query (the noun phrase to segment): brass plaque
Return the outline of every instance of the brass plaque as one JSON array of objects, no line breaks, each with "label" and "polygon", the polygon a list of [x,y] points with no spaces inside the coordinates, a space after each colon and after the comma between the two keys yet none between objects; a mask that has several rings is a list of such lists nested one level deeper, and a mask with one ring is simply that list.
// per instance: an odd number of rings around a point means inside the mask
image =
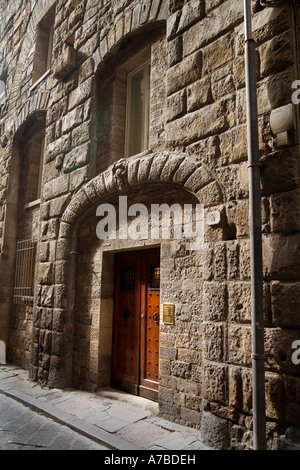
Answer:
[{"label": "brass plaque", "polygon": [[164,304],[163,305],[163,323],[173,325],[175,324],[175,304],[170,303],[166,303]]}]

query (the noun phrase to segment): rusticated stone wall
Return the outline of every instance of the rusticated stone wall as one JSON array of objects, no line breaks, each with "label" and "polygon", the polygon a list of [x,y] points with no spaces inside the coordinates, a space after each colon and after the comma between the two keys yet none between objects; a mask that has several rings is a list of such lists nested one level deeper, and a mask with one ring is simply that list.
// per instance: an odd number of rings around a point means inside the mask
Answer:
[{"label": "rusticated stone wall", "polygon": [[[159,199],[167,203],[193,201],[204,205],[206,213],[218,209],[222,218],[217,226],[205,225],[203,242],[199,251],[186,252],[183,242],[159,240],[154,244],[161,247],[161,301],[176,303],[175,325],[160,325],[159,404],[161,415],[171,420],[201,428],[205,442],[217,448],[252,448],[252,409],[250,249],[248,193],[243,4],[234,0],[40,0],[33,5],[27,0],[12,2],[1,2],[0,53],[0,80],[6,81],[6,99],[1,107],[0,188],[0,339],[7,343],[9,360],[29,369],[31,378],[51,386],[62,387],[72,384],[91,390],[109,384],[110,373],[113,291],[113,261],[116,250],[153,247],[153,241],[123,241],[104,248],[96,236],[96,206],[102,202],[115,202],[118,196],[126,194],[133,201],[149,205]],[[269,125],[270,111],[291,102],[293,80],[298,80],[294,8],[288,4],[273,8],[263,8],[257,0],[253,5],[253,33],[257,47],[257,79],[261,169],[266,369],[266,402],[268,448],[295,447],[300,418],[299,389],[300,366],[292,361],[292,342],[300,338],[299,303],[300,269],[299,132],[291,132],[289,145],[279,147]],[[151,59],[150,124],[149,149],[143,154],[123,160],[125,97],[125,74],[144,57]],[[38,243],[34,303],[32,307],[20,308],[12,303],[17,238],[34,237]],[[38,205],[25,210],[22,189],[25,176],[22,151],[34,127],[44,125],[46,138],[43,160],[42,194]],[[51,69],[39,80],[33,83],[37,27],[54,4],[56,9]]]}]

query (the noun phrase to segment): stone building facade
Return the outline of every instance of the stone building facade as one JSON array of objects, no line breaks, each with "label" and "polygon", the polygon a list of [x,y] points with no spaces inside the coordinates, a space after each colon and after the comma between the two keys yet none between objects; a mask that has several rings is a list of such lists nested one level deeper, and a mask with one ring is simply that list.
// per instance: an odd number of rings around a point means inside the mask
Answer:
[{"label": "stone building facade", "polygon": [[[250,252],[244,47],[244,22],[243,1],[232,0],[25,0],[1,1],[0,62],[1,139],[0,154],[0,340],[5,341],[8,361],[29,370],[29,378],[51,387],[75,386],[91,392],[111,384],[158,401],[162,417],[202,429],[205,442],[219,448],[252,448],[252,401]],[[299,55],[299,9],[289,1],[277,7],[263,7],[260,1],[253,1],[253,33],[257,48],[257,83],[261,170],[264,287],[267,447],[293,446],[300,424],[300,368],[295,341],[300,340],[300,202],[298,105]],[[149,226],[152,206],[164,204],[203,208],[200,245],[177,236],[163,237],[164,221],[156,240],[140,228]],[[293,103],[296,123],[284,136],[284,143],[274,134],[270,125],[271,111]],[[113,236],[104,240],[98,237],[99,209],[117,210]],[[125,203],[140,213],[134,237],[124,236],[120,203]]]}]

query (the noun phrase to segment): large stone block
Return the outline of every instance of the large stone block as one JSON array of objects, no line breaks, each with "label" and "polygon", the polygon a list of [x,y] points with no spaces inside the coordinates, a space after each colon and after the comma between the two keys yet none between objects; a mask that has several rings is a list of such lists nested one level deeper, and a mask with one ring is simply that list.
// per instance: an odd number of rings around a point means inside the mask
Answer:
[{"label": "large stone block", "polygon": [[228,34],[218,39],[208,46],[203,49],[203,75],[208,74],[222,66],[227,62],[231,60],[233,56],[233,48],[234,44],[233,42],[233,38],[231,34]]},{"label": "large stone block", "polygon": [[203,315],[204,319],[214,321],[225,321],[227,318],[227,288],[225,283],[217,282],[205,282],[203,289]]},{"label": "large stone block", "polygon": [[76,148],[67,154],[65,156],[63,165],[63,169],[65,173],[69,173],[87,164],[89,160],[89,153],[90,147],[89,143],[86,143]]},{"label": "large stone block", "polygon": [[44,198],[46,201],[52,199],[53,199],[64,194],[68,192],[69,186],[69,176],[67,175],[62,175],[57,178],[46,183],[43,187],[43,194]]},{"label": "large stone block", "polygon": [[203,368],[203,397],[207,400],[225,404],[228,400],[229,396],[228,371],[228,366],[224,364],[220,364],[212,362],[205,361]]},{"label": "large stone block", "polygon": [[271,299],[272,317],[275,325],[284,328],[300,328],[300,316],[299,312],[300,300],[300,282],[292,283],[284,283],[277,281],[273,281],[271,284]]},{"label": "large stone block", "polygon": [[171,366],[171,374],[175,376],[180,378],[189,379],[190,377],[190,363],[188,363],[181,361],[172,361]]},{"label": "large stone block", "polygon": [[81,106],[76,107],[69,112],[63,117],[62,126],[62,133],[65,134],[70,131],[74,128],[80,125],[83,121],[84,113],[84,109],[83,105],[79,105]]},{"label": "large stone block", "polygon": [[53,198],[50,202],[49,215],[50,218],[59,217],[62,215],[70,199],[70,195],[64,195],[54,199]]},{"label": "large stone block", "polygon": [[225,346],[226,328],[225,324],[217,323],[204,323],[203,328],[204,355],[204,359],[211,361],[220,362],[225,362],[226,358],[225,355],[226,351]]},{"label": "large stone block", "polygon": [[78,86],[76,89],[71,92],[69,96],[68,109],[70,111],[74,108],[78,106],[88,99],[91,96],[93,83],[93,78],[89,78]]},{"label": "large stone block", "polygon": [[279,372],[282,374],[288,374],[298,376],[299,374],[299,364],[294,363],[293,359],[293,355],[296,350],[292,347],[295,340],[299,340],[299,330],[286,330],[279,328],[265,328],[265,343],[266,369],[275,372]]},{"label": "large stone block", "polygon": [[42,241],[52,240],[56,239],[58,232],[59,229],[58,224],[58,219],[55,218],[41,224],[41,237]]},{"label": "large stone block", "polygon": [[176,65],[170,68],[167,72],[167,94],[170,95],[176,92],[190,84],[195,81],[201,77],[202,63],[202,52],[197,52],[187,57],[180,62]]},{"label": "large stone block", "polygon": [[228,299],[229,309],[229,320],[236,323],[251,323],[251,284],[243,282],[231,282],[228,286],[228,293],[229,301]]},{"label": "large stone block", "polygon": [[247,129],[246,125],[241,125],[228,130],[228,131],[220,135],[220,142],[221,160],[223,164],[227,164],[238,163],[246,160],[248,155],[247,136]]},{"label": "large stone block", "polygon": [[238,367],[230,366],[228,375],[229,379],[229,405],[236,408],[240,408],[241,410],[242,402],[242,390],[240,372],[240,368]]},{"label": "large stone block", "polygon": [[268,76],[262,80],[259,81],[257,86],[258,108],[258,114],[263,115],[272,111],[272,110],[291,102],[291,85],[293,82],[294,76],[292,72],[292,66],[286,70]]},{"label": "large stone block", "polygon": [[291,35],[290,31],[274,37],[270,40],[259,47],[260,59],[260,70],[261,76],[265,76],[273,74],[281,71],[293,63],[293,59],[291,39]]},{"label": "large stone block", "polygon": [[226,100],[220,100],[217,102],[206,106],[195,112],[188,114],[183,117],[171,122],[166,125],[166,141],[169,146],[186,145],[191,144],[191,143],[217,133],[226,131],[229,125],[226,114]]},{"label": "large stone block", "polygon": [[250,367],[252,362],[251,360],[252,346],[252,342],[251,327],[233,324],[230,324],[228,328],[228,341],[229,361],[230,363]]},{"label": "large stone block", "polygon": [[[90,123],[89,121],[85,121],[84,123],[72,130],[72,148],[73,148],[77,147],[86,142],[90,140]],[[71,149],[68,149],[64,152],[66,153]]]},{"label": "large stone block", "polygon": [[238,3],[234,0],[228,0],[224,2],[217,8],[213,10],[204,18],[186,31],[183,35],[183,50],[185,56],[209,43],[214,37],[219,37],[228,30],[230,26],[237,24],[243,20],[243,4]]},{"label": "large stone block", "polygon": [[240,269],[239,260],[239,244],[237,240],[227,241],[227,275],[229,280],[239,279],[239,267]]},{"label": "large stone block", "polygon": [[169,67],[171,67],[176,64],[182,60],[182,37],[181,36],[177,37],[168,43],[168,63]]},{"label": "large stone block", "polygon": [[187,89],[187,108],[188,112],[192,112],[211,103],[212,102],[210,77],[205,77],[197,81],[190,85]]},{"label": "large stone block", "polygon": [[204,444],[214,449],[224,450],[229,449],[230,445],[230,427],[228,421],[215,416],[211,413],[205,412],[202,419],[201,426],[202,439]]},{"label": "large stone block", "polygon": [[46,307],[51,307],[53,306],[54,288],[53,286],[43,286],[40,291],[40,305]]},{"label": "large stone block", "polygon": [[53,309],[52,318],[52,320],[53,330],[58,332],[63,333],[65,328],[66,320],[66,310],[58,309]]},{"label": "large stone block", "polygon": [[167,122],[171,121],[182,116],[182,115],[186,113],[186,90],[182,90],[170,96],[167,101],[167,107],[166,118]]},{"label": "large stone block", "polygon": [[277,232],[284,232],[286,233],[291,232],[300,231],[300,194],[299,190],[295,191],[289,191],[282,193],[276,194],[271,196],[270,201],[271,229],[272,231]]},{"label": "large stone block", "polygon": [[40,263],[38,267],[37,282],[43,285],[52,285],[54,280],[53,263],[49,263],[45,262],[47,263]]},{"label": "large stone block", "polygon": [[264,271],[266,279],[292,280],[300,278],[300,234],[296,233],[288,236],[275,234],[263,236],[263,261]]},{"label": "large stone block", "polygon": [[181,17],[180,19],[178,28],[177,33],[181,33],[184,30],[188,28],[194,23],[198,20],[200,20],[203,16],[205,9],[204,1],[202,0],[190,0],[183,6],[182,11]]},{"label": "large stone block", "polygon": [[60,138],[52,142],[47,145],[45,160],[45,164],[53,160],[60,155],[67,153],[70,149],[70,135],[65,135]]},{"label": "large stone block", "polygon": [[283,381],[282,377],[278,374],[266,373],[266,381],[265,379],[266,387],[266,416],[271,419],[280,420],[284,419],[284,410],[282,404],[284,401],[284,397],[285,393]]},{"label": "large stone block", "polygon": [[227,270],[226,249],[226,245],[223,243],[216,243],[215,247],[214,268],[214,276],[216,280],[224,281],[227,277]]},{"label": "large stone block", "polygon": [[279,6],[271,11],[265,8],[258,12],[253,18],[253,35],[254,39],[258,45],[262,44],[271,39],[273,39],[278,35],[290,29],[290,20],[288,8],[288,5],[284,4],[281,6]]}]

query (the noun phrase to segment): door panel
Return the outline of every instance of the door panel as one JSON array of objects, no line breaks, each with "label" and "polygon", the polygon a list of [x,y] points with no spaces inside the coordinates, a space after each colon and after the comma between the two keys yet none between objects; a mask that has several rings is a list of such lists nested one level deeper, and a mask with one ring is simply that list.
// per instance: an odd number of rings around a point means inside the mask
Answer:
[{"label": "door panel", "polygon": [[138,394],[153,400],[157,400],[159,361],[159,317],[160,295],[159,289],[160,259],[159,248],[148,250],[116,254],[113,340],[112,363],[112,386],[124,389],[131,393]]},{"label": "door panel", "polygon": [[143,260],[142,281],[141,291],[142,295],[141,316],[141,345],[140,390],[140,394],[149,398],[157,393],[158,389],[159,355],[159,333],[160,311],[160,292],[159,288],[160,280],[160,262],[158,250],[151,250],[151,252],[144,252]]},{"label": "door panel", "polygon": [[113,337],[113,350],[112,375],[115,380],[136,385],[138,383],[139,371],[139,357],[138,353],[139,343],[139,328],[137,320],[139,313],[138,304],[140,296],[139,289],[139,258],[133,253],[124,253],[117,258],[116,271],[116,283],[114,316]]}]

